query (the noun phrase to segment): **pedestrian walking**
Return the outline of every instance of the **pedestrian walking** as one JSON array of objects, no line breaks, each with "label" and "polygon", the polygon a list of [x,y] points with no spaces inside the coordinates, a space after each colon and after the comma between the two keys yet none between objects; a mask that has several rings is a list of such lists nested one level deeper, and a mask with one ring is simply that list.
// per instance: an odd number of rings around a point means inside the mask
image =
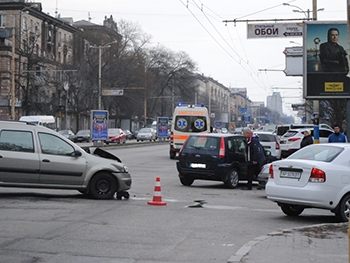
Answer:
[{"label": "pedestrian walking", "polygon": [[344,134],[340,132],[340,126],[338,124],[334,124],[333,127],[334,133],[330,134],[328,138],[328,142],[330,143],[334,143],[341,142],[346,143],[348,142],[347,138]]},{"label": "pedestrian walking", "polygon": [[266,162],[266,159],[264,150],[257,135],[253,133],[249,127],[245,127],[243,130],[243,134],[245,137],[247,164],[248,164],[247,169],[247,177],[248,181],[246,187],[240,188],[243,190],[252,190],[252,185],[253,177],[258,175],[262,167]]}]

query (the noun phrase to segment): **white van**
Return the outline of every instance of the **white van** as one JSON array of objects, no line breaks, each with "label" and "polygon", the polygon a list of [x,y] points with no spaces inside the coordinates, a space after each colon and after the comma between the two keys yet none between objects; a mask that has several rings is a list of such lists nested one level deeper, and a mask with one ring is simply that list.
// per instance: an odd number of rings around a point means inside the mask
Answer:
[{"label": "white van", "polygon": [[31,123],[44,126],[49,128],[53,130],[56,130],[56,125],[55,118],[51,115],[33,115],[29,116],[23,116],[18,120],[24,122]]},{"label": "white van", "polygon": [[211,133],[210,120],[208,109],[202,105],[180,105],[175,108],[172,121],[170,139],[170,158],[173,159],[176,157],[176,154],[181,148],[186,139],[188,138],[191,133]]}]

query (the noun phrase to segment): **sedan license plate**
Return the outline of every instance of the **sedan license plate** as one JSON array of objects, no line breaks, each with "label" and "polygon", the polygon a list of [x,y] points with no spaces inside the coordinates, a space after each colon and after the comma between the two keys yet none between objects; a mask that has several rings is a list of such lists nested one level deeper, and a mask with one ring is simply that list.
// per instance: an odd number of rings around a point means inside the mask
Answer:
[{"label": "sedan license plate", "polygon": [[191,163],[190,166],[192,168],[206,168],[206,164],[196,163]]},{"label": "sedan license plate", "polygon": [[301,175],[301,172],[293,171],[280,171],[280,177],[283,178],[299,179],[300,179]]}]

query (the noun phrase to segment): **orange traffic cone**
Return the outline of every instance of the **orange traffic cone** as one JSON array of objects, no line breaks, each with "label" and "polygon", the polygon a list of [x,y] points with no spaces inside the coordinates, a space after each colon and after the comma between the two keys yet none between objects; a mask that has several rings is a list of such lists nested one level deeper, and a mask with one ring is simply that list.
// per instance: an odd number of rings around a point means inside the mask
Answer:
[{"label": "orange traffic cone", "polygon": [[150,205],[163,206],[164,206],[168,203],[162,201],[161,191],[160,178],[158,177],[157,176],[154,191],[153,201],[146,202]]}]

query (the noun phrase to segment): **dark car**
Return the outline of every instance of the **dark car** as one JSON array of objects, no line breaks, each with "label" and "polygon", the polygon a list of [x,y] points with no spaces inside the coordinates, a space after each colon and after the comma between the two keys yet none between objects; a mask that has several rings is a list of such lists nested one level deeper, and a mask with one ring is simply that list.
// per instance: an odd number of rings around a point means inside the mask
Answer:
[{"label": "dark car", "polygon": [[79,130],[73,138],[72,140],[75,142],[82,142],[87,141],[85,142],[90,142],[90,130]]},{"label": "dark car", "polygon": [[217,134],[210,133],[212,134],[192,134],[185,142],[179,153],[177,164],[177,169],[179,173],[179,177],[182,184],[189,187],[195,180],[204,180],[223,181],[228,188],[235,188],[238,186],[239,180],[247,180],[247,164],[245,154],[245,137],[242,135],[215,133]]}]

